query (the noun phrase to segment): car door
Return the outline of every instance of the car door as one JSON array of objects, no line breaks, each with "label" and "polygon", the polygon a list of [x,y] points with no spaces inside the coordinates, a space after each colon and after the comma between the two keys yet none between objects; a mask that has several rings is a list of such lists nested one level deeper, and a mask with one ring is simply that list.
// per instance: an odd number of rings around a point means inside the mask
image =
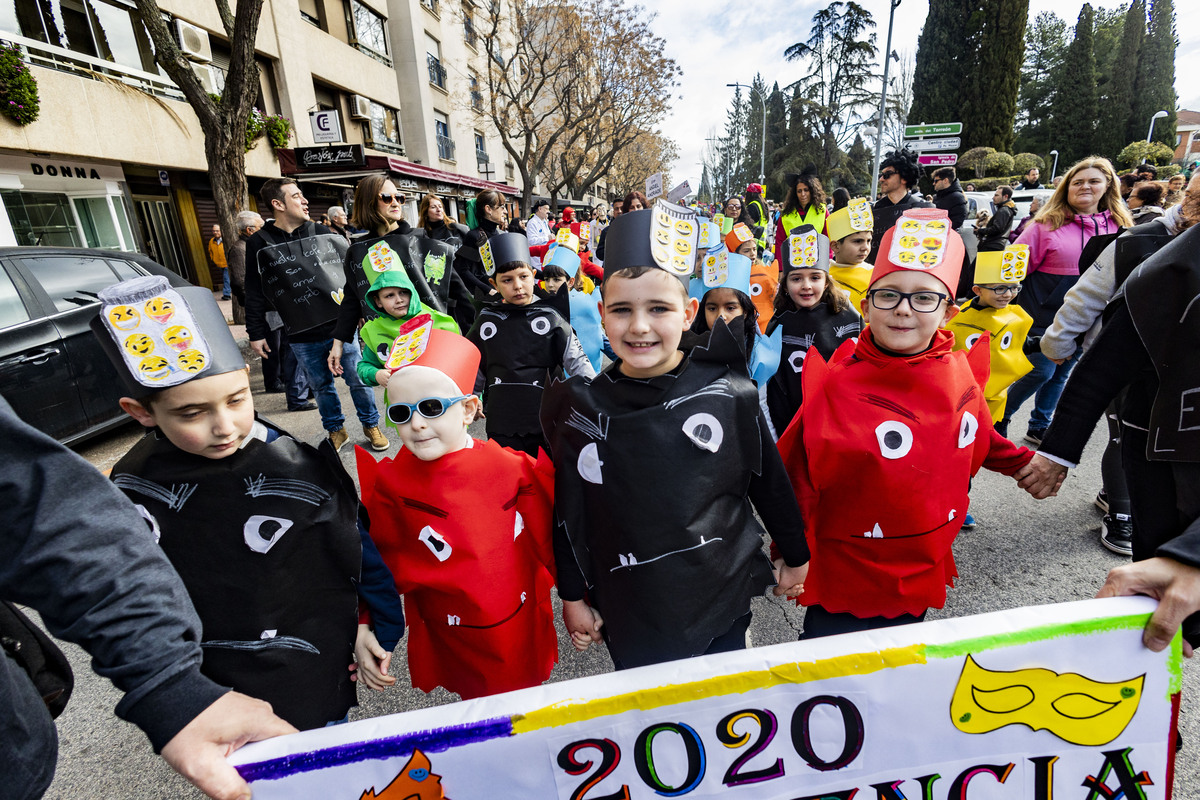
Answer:
[{"label": "car door", "polygon": [[54,305],[53,319],[69,361],[78,404],[85,421],[84,429],[106,424],[123,416],[117,401],[124,393],[116,371],[102,350],[90,328],[90,321],[98,315],[100,306],[98,292],[122,279],[105,258],[88,255],[51,253],[44,255],[24,255],[15,259],[23,269],[34,290],[45,294],[44,301]]},{"label": "car door", "polygon": [[53,309],[45,306],[10,260],[0,263],[0,392],[23,421],[61,441],[88,428],[88,421],[74,387],[69,356],[50,313]]}]

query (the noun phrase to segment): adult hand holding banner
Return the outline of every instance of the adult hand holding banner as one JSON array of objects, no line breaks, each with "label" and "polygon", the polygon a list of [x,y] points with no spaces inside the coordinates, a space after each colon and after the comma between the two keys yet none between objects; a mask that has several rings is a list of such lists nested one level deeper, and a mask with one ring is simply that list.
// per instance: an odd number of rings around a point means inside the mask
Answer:
[{"label": "adult hand holding banner", "polygon": [[1142,629],[1156,604],[1145,598],[1114,598],[998,612],[678,661],[296,734],[246,746],[229,759],[252,784],[257,800],[276,798],[557,798],[561,800],[634,800],[659,796],[766,800],[943,798],[954,799],[1169,798],[1174,750],[1171,738],[1181,683],[1181,639],[1159,654],[1142,647]]}]

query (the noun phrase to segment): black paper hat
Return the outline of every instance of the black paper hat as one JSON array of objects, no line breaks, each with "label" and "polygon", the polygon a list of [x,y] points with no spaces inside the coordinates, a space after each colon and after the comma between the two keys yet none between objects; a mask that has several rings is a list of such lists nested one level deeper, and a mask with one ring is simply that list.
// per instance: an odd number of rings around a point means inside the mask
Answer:
[{"label": "black paper hat", "polygon": [[699,220],[693,210],[660,201],[652,208],[622,214],[612,222],[606,235],[604,267],[606,274],[630,267],[654,267],[663,269],[686,283],[694,271],[699,235]]},{"label": "black paper hat", "polygon": [[197,287],[174,289],[164,277],[150,276],[125,281],[100,291],[101,311],[90,324],[103,350],[113,364],[129,397],[140,398],[193,379],[226,373],[245,368],[245,358],[231,334],[225,317],[209,290]]},{"label": "black paper hat", "polygon": [[785,183],[794,191],[801,178],[806,176],[817,177],[816,165],[809,163],[804,167],[800,173],[785,173]]},{"label": "black paper hat", "polygon": [[830,249],[830,241],[825,235],[820,233],[810,224],[805,224],[795,227],[783,237],[779,260],[783,276],[796,269],[816,269],[828,272],[830,267],[829,253]]},{"label": "black paper hat", "polygon": [[524,234],[514,233],[502,233],[491,237],[480,247],[480,257],[488,277],[494,276],[499,266],[511,262],[519,262],[529,265],[531,261],[528,240]]}]

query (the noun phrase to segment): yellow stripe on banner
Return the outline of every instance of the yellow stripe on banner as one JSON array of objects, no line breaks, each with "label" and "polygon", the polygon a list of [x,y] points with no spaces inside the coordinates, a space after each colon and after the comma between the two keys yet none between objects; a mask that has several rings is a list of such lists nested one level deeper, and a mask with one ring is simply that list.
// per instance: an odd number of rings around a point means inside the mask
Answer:
[{"label": "yellow stripe on banner", "polygon": [[634,710],[647,710],[686,703],[700,699],[733,695],[784,685],[805,683],[841,676],[865,675],[887,669],[926,663],[924,643],[906,647],[889,649],[876,652],[851,654],[814,662],[801,662],[778,665],[770,669],[719,676],[703,680],[659,687],[593,700],[566,701],[521,715],[513,715],[512,722],[514,735],[615,715]]}]

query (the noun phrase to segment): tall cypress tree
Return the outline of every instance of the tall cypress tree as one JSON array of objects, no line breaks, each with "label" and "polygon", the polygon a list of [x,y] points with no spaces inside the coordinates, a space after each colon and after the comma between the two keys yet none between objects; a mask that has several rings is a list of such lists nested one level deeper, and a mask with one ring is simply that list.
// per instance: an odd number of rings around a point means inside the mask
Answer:
[{"label": "tall cypress tree", "polygon": [[1067,24],[1052,12],[1040,12],[1028,30],[1025,61],[1022,71],[1020,96],[1018,106],[1018,129],[1014,149],[1018,152],[1031,152],[1045,154],[1055,146],[1050,142],[1049,121],[1055,87],[1067,46],[1066,38]]},{"label": "tall cypress tree", "polygon": [[[907,121],[911,124],[961,121],[965,88],[976,86],[970,73],[975,59],[976,43],[970,29],[970,20],[974,4],[968,0],[930,0],[929,12],[919,39],[914,71],[913,100]],[[983,92],[986,87],[976,87]]]},{"label": "tall cypress tree", "polygon": [[780,167],[786,156],[787,134],[787,115],[784,94],[776,81],[768,99],[767,124],[767,196],[772,197],[780,197],[785,191]]},{"label": "tall cypress tree", "polygon": [[1025,34],[1030,0],[984,0],[981,5],[979,48],[972,80],[975,90],[965,93],[962,109],[965,148],[984,146],[1003,152],[1011,151],[1025,45]]},{"label": "tall cypress tree", "polygon": [[1128,130],[1134,103],[1134,86],[1136,70],[1145,35],[1146,15],[1144,0],[1134,0],[1126,15],[1122,35],[1105,90],[1105,99],[1100,106],[1100,120],[1096,137],[1096,151],[1112,161],[1129,142]]},{"label": "tall cypress tree", "polygon": [[1062,163],[1068,166],[1092,153],[1095,145],[1095,128],[1098,112],[1096,95],[1095,58],[1093,50],[1093,35],[1094,13],[1091,4],[1083,4],[1075,28],[1073,41],[1068,48],[1058,77],[1051,123],[1052,142],[1060,154]]},{"label": "tall cypress tree", "polygon": [[1141,49],[1134,86],[1132,114],[1126,128],[1128,142],[1144,138],[1153,114],[1160,110],[1168,111],[1168,116],[1155,122],[1154,139],[1173,147],[1176,130],[1176,94],[1174,90],[1175,69],[1174,64],[1177,42],[1175,37],[1173,0],[1152,0],[1148,33]]}]

